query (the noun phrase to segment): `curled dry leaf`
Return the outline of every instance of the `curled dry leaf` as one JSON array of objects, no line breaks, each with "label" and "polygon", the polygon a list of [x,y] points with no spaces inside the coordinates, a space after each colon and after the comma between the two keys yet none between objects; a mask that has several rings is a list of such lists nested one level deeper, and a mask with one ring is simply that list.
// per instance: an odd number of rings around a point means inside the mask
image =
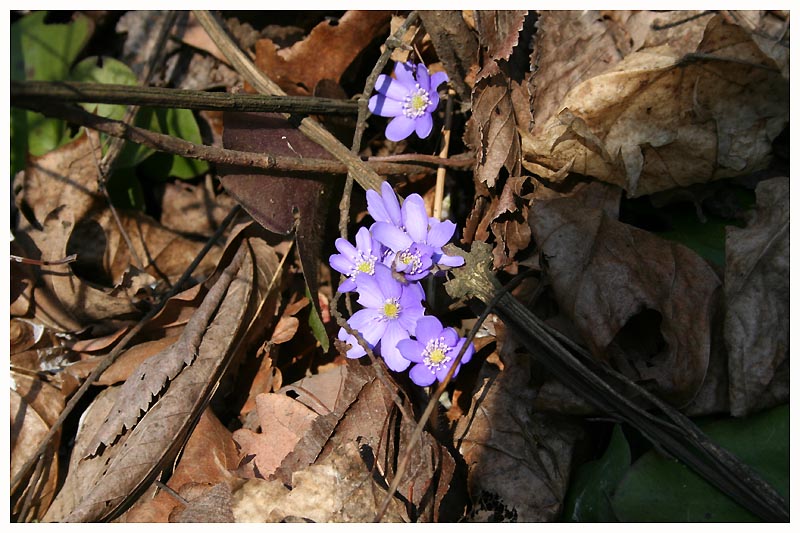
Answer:
[{"label": "curled dry leaf", "polygon": [[595,358],[612,364],[632,379],[647,382],[664,398],[680,406],[691,400],[703,381],[708,364],[711,336],[711,320],[715,312],[720,281],[710,266],[694,252],[684,246],[664,240],[650,233],[614,220],[602,209],[586,207],[580,199],[565,198],[537,203],[530,219],[534,236],[546,261],[560,309],[572,319]]},{"label": "curled dry leaf", "polygon": [[[290,47],[279,50],[270,39],[259,40],[256,44],[256,65],[289,94],[310,96],[319,82],[324,79],[332,80],[338,82],[346,70],[355,59],[373,40],[387,31],[389,27],[391,11],[362,11],[350,10],[335,22],[327,19],[317,25],[306,38]],[[324,60],[320,60],[321,51],[324,55]]]},{"label": "curled dry leaf", "polygon": [[703,40],[692,55],[683,55],[668,45],[645,49],[629,55],[606,72],[584,81],[570,90],[537,135],[522,131],[525,169],[544,177],[558,181],[570,170],[621,186],[632,197],[692,184],[746,174],[765,167],[771,158],[771,144],[788,122],[788,86],[772,60],[764,55],[748,33],[740,27],[726,22],[720,17],[714,17],[707,24]]},{"label": "curled dry leaf", "polygon": [[[64,407],[64,397],[59,390],[38,378],[11,370],[10,386],[10,475],[12,479],[31,457],[31,453],[37,449]],[[42,466],[38,476],[34,475],[29,485],[11,496],[11,512],[16,521],[28,522],[41,519],[52,502],[57,486],[59,470],[58,456],[57,452],[60,441],[58,434],[42,456]]]},{"label": "curled dry leaf", "polygon": [[725,283],[726,309],[724,335],[728,354],[731,412],[734,416],[743,416],[763,405],[763,395],[777,377],[786,380],[783,392],[787,396],[771,399],[784,402],[788,398],[789,328],[789,218],[790,178],[775,178],[759,183],[756,189],[757,206],[746,228],[728,227],[726,231],[726,262]]},{"label": "curled dry leaf", "polygon": [[470,410],[457,424],[454,439],[469,469],[467,486],[473,505],[468,520],[478,522],[542,522],[556,520],[567,488],[568,475],[574,444],[581,432],[577,426],[546,414],[536,412],[533,403],[538,393],[531,386],[530,355],[517,351],[512,336],[505,335],[502,350],[504,368],[501,372],[492,364],[486,364],[483,370],[485,376],[473,394]]}]

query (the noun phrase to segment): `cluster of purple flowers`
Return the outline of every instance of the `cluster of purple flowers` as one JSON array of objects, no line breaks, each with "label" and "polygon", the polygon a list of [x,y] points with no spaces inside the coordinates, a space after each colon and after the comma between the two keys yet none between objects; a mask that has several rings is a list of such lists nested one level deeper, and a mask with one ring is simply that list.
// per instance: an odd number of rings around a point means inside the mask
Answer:
[{"label": "cluster of purple flowers", "polygon": [[[456,228],[452,222],[428,217],[423,200],[418,194],[411,194],[401,205],[390,185],[384,181],[380,194],[374,191],[367,191],[368,212],[375,221],[369,229],[363,227],[357,232],[355,245],[340,237],[334,244],[340,253],[330,256],[331,267],[346,277],[339,287],[340,292],[356,291],[359,295],[357,302],[363,306],[348,319],[349,326],[360,334],[372,350],[383,358],[389,368],[400,373],[413,364],[409,375],[416,385],[427,386],[444,379],[466,340],[460,337],[453,328],[445,328],[434,316],[424,316],[424,292],[419,281],[442,266],[451,267],[461,266],[464,262],[463,257],[446,255],[442,248],[452,237]],[[360,358],[367,353],[353,335],[341,328],[337,338],[350,345],[347,358]],[[475,349],[471,342],[460,363],[468,363]]]}]

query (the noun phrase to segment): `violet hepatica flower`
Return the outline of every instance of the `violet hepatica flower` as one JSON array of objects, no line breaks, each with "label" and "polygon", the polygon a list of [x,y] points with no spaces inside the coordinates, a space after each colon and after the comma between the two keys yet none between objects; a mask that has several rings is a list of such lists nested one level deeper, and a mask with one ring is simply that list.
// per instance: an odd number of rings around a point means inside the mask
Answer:
[{"label": "violet hepatica flower", "polygon": [[411,63],[397,63],[394,70],[395,79],[383,74],[378,77],[374,89],[379,93],[371,97],[368,105],[371,112],[384,117],[394,117],[387,126],[385,134],[390,141],[401,141],[415,131],[420,138],[425,138],[431,133],[433,125],[432,115],[439,103],[438,86],[447,81],[449,77],[443,72],[438,72],[431,75],[423,64],[415,65]]},{"label": "violet hepatica flower", "polygon": [[459,256],[447,256],[441,248],[453,237],[456,227],[452,221],[440,221],[428,217],[422,197],[415,193],[408,196],[401,206],[390,185],[384,181],[380,195],[374,191],[367,191],[368,211],[376,221],[371,227],[371,231],[377,241],[386,246],[394,254],[385,256],[384,261],[392,265],[396,271],[404,273],[407,279],[411,281],[418,280],[426,276],[434,264],[453,267],[464,265],[464,259]]},{"label": "violet hepatica flower", "polygon": [[360,273],[373,275],[376,262],[381,258],[382,248],[366,227],[361,227],[355,237],[356,247],[344,238],[338,238],[335,242],[336,249],[341,253],[332,255],[329,261],[332,268],[347,277],[340,285],[338,289],[341,292],[348,292],[356,289],[355,276]]},{"label": "violet hepatica flower", "polygon": [[[417,322],[415,330],[416,341],[410,338],[399,341],[397,346],[402,357],[415,364],[410,370],[409,375],[413,382],[420,386],[428,386],[437,380],[442,382],[448,373],[466,340],[460,337],[453,328],[444,328],[438,319],[432,316],[425,316]],[[461,365],[468,362],[472,357],[474,350],[474,345],[470,343],[452,377],[456,377]]]},{"label": "violet hepatica flower", "polygon": [[[374,276],[360,273],[355,276],[355,281],[359,295],[358,302],[365,307],[353,314],[347,322],[352,328],[358,331],[372,349],[380,342],[379,350],[381,355],[389,368],[395,371],[404,371],[411,362],[402,356],[397,348],[398,342],[408,338],[415,328],[416,323],[424,314],[422,303],[424,293],[419,283],[404,284],[394,278],[390,269],[381,263],[375,263]],[[342,327],[337,338],[351,345],[347,353],[347,358],[357,358],[366,354],[365,350],[359,345],[354,336],[349,334]]]}]

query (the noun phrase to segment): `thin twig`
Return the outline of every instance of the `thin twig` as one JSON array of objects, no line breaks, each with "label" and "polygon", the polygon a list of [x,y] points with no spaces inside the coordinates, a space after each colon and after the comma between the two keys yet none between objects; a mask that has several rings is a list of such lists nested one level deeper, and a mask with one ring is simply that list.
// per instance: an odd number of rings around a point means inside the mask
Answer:
[{"label": "thin twig", "polygon": [[53,438],[58,432],[66,419],[84,395],[91,385],[118,357],[132,340],[164,306],[171,297],[178,293],[182,286],[190,277],[210,249],[217,241],[227,227],[234,219],[241,209],[237,203],[231,210],[212,237],[208,240],[197,256],[174,285],[147,314],[134,325],[109,354],[105,356],[86,379],[79,389],[75,392],[41,441],[36,451],[32,456],[19,470],[17,474],[12,480],[10,486],[10,492],[13,492],[20,483],[24,479],[38,457],[44,453]]},{"label": "thin twig", "polygon": [[58,81],[54,82],[29,81],[22,82],[11,80],[11,105],[30,100],[45,100],[67,103],[99,103],[216,111],[259,112],[273,112],[307,114],[355,115],[359,106],[355,101],[303,96],[276,96],[200,91],[139,86]]},{"label": "thin twig", "polygon": [[[439,157],[446,160],[448,156],[451,127],[452,124],[453,100],[456,93],[452,88],[448,90],[448,96],[446,104],[445,119],[445,123],[443,131],[443,146],[441,151]],[[446,176],[446,166],[440,165],[437,171],[434,202],[432,216],[437,219],[441,219]]]},{"label": "thin twig", "polygon": [[32,265],[43,266],[61,265],[71,263],[77,260],[77,254],[72,254],[63,258],[55,260],[37,260],[15,255],[10,255],[10,260],[20,263]]},{"label": "thin twig", "polygon": [[[211,146],[197,144],[164,134],[133,126],[108,118],[100,117],[75,106],[42,102],[30,102],[26,101],[24,107],[41,113],[50,117],[60,118],[77,125],[93,129],[114,137],[121,137],[134,143],[144,145],[159,151],[214,163],[288,172],[342,174],[346,174],[349,168],[339,161],[327,159],[274,156],[269,154],[232,150]],[[435,163],[422,159],[414,163],[383,161],[374,162],[370,159],[359,163],[383,174],[427,173],[435,171]],[[439,164],[445,163],[449,167],[462,170],[466,167],[464,158],[453,158],[443,162],[437,157]]]}]

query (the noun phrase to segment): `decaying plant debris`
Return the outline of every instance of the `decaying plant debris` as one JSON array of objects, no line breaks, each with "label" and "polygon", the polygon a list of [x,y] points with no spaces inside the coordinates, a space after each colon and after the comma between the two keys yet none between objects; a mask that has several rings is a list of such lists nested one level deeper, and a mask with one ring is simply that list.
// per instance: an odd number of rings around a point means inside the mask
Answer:
[{"label": "decaying plant debris", "polygon": [[[629,516],[630,496],[615,498],[615,487],[641,473],[635,462],[652,445],[711,485],[708,517],[788,522],[788,436],[772,436],[781,452],[765,460],[745,437],[718,445],[695,416],[741,421],[782,414],[789,397],[789,13],[780,11],[662,12],[626,11],[350,11],[342,12],[266,12],[251,15],[203,12],[12,13],[12,83],[11,402],[11,520],[19,522],[406,522],[606,520]],[[423,389],[374,354],[350,360],[337,332],[358,307],[355,294],[336,293],[341,277],[328,263],[336,241],[370,222],[364,193],[388,181],[402,198],[419,193],[427,209],[457,224],[457,239],[444,250],[467,263],[426,281],[427,310],[475,344],[475,353],[454,378]],[[409,59],[447,77],[430,137],[387,141],[383,117],[367,115],[367,103],[378,75]],[[157,86],[142,107],[132,106],[135,86]],[[235,94],[224,102],[179,90]],[[253,93],[275,98],[247,101]]]}]

